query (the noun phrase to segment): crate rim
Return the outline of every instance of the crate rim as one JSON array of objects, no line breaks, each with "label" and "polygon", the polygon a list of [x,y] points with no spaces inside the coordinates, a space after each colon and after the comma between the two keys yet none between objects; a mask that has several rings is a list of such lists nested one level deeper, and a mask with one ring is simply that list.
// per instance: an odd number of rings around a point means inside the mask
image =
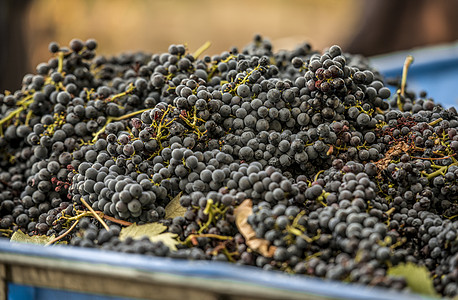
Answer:
[{"label": "crate rim", "polygon": [[[14,255],[20,257],[33,257],[37,258],[62,260],[74,263],[78,262],[139,270],[145,272],[186,277],[198,277],[207,279],[245,283],[245,288],[250,285],[254,286],[319,296],[337,299],[403,299],[407,300],[414,299],[435,299],[430,297],[411,293],[403,293],[385,289],[354,284],[348,284],[336,281],[326,281],[318,278],[294,276],[274,271],[267,271],[254,267],[237,265],[212,261],[195,261],[121,253],[96,249],[89,249],[65,245],[59,246],[45,247],[37,245],[11,242],[0,238],[0,263],[8,264],[4,254]],[[27,265],[27,258],[20,262]]]}]

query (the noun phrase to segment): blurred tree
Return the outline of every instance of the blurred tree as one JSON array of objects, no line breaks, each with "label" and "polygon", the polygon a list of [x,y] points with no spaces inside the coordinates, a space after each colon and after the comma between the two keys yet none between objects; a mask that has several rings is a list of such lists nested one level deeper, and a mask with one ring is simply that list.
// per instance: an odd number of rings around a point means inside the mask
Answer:
[{"label": "blurred tree", "polygon": [[28,64],[25,33],[24,31],[26,14],[30,0],[0,0],[0,71],[0,92],[2,92],[6,89],[11,90],[15,90],[21,87],[22,78],[26,72]]},{"label": "blurred tree", "polygon": [[359,29],[345,48],[346,52],[363,54],[367,56],[381,54],[401,50],[406,50],[414,47],[434,45],[434,44],[451,42],[458,40],[458,0],[372,0],[363,2],[364,8]]}]

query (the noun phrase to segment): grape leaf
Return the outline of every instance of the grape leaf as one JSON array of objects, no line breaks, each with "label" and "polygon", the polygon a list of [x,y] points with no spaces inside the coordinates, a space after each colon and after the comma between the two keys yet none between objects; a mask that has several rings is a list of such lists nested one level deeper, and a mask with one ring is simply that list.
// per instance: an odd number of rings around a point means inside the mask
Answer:
[{"label": "grape leaf", "polygon": [[124,240],[128,237],[135,239],[140,239],[145,236],[149,238],[153,242],[157,242],[161,241],[171,250],[177,250],[176,245],[179,243],[177,239],[177,235],[169,232],[163,232],[168,228],[164,225],[156,222],[142,225],[133,224],[129,226],[122,229],[119,236],[120,240]]},{"label": "grape leaf", "polygon": [[40,244],[44,245],[55,238],[55,236],[54,235],[50,236],[42,235],[36,235],[30,236],[26,234],[25,235],[22,231],[18,230],[18,231],[14,232],[12,236],[11,237],[10,242],[31,243],[36,244]]},{"label": "grape leaf", "polygon": [[239,231],[245,239],[246,243],[248,247],[266,257],[272,257],[276,249],[276,246],[271,246],[269,241],[257,237],[255,232],[247,220],[252,213],[252,201],[249,199],[245,199],[234,211],[236,225]]},{"label": "grape leaf", "polygon": [[187,210],[188,209],[180,205],[180,200],[182,193],[181,191],[176,197],[171,200],[165,208],[165,219],[178,217],[179,216],[184,216],[184,215]]},{"label": "grape leaf", "polygon": [[408,287],[414,292],[421,294],[432,296],[438,296],[433,286],[433,282],[429,272],[425,266],[419,266],[411,262],[410,262],[391,267],[388,269],[387,274],[390,276],[402,277],[405,278]]},{"label": "grape leaf", "polygon": [[178,235],[173,233],[167,232],[155,236],[149,237],[152,242],[158,242],[160,241],[165,245],[171,250],[173,251],[177,250],[177,249],[176,245],[180,243],[178,241],[177,239]]}]

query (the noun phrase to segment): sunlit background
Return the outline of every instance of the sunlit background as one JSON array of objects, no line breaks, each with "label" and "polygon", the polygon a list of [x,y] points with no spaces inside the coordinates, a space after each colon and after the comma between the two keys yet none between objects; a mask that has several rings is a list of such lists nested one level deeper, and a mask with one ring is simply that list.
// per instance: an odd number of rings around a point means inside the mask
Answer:
[{"label": "sunlit background", "polygon": [[[72,38],[88,39],[93,37],[99,42],[98,54],[112,55],[127,51],[165,52],[170,44],[185,43],[191,52],[207,41],[212,43],[206,54],[216,54],[235,46],[241,48],[250,42],[256,32],[272,40],[275,49],[289,49],[306,40],[319,50],[336,43],[351,51],[372,55],[419,45],[457,39],[458,27],[447,21],[451,16],[444,17],[444,12],[451,9],[439,9],[443,3],[452,3],[456,8],[458,1],[452,0],[448,1],[418,0],[411,1],[383,0],[274,0],[270,1],[256,0],[249,1],[173,0],[146,1],[142,0],[0,0],[0,91],[6,89],[13,90],[19,88],[23,75],[34,72],[36,64],[49,60],[48,43],[54,41],[66,46]],[[404,45],[396,40],[396,32],[402,32],[403,27],[410,38],[400,38]],[[423,9],[429,13],[425,16],[421,11],[422,3],[426,3]],[[410,18],[416,27],[409,28]],[[442,34],[434,33],[436,27]],[[419,41],[426,36],[429,40]],[[374,47],[368,50],[368,43]],[[421,23],[428,23],[422,28]],[[450,27],[452,32],[446,30]]]}]

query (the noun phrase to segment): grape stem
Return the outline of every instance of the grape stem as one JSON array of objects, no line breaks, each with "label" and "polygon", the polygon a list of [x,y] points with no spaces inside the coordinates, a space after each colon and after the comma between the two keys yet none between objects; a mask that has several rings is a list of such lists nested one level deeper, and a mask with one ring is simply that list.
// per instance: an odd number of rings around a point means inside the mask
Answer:
[{"label": "grape stem", "polygon": [[429,123],[428,124],[428,125],[433,126],[437,124],[442,121],[443,121],[443,118],[439,118]]},{"label": "grape stem", "polygon": [[142,113],[145,111],[150,110],[150,108],[145,108],[147,109],[144,109],[127,114],[119,117],[108,117],[106,122],[104,126],[97,132],[94,135],[94,137],[92,141],[94,144],[97,140],[99,135],[103,133],[105,130],[107,125],[112,122],[114,121],[118,121],[126,119]]},{"label": "grape stem", "polygon": [[80,200],[89,210],[94,216],[103,226],[107,231],[110,231],[110,229],[106,223],[103,220],[92,208],[81,196]]},{"label": "grape stem", "polygon": [[8,116],[0,120],[0,126],[2,125],[13,118],[18,115],[28,107],[33,101],[33,99],[24,103],[23,106],[16,109],[8,114]]},{"label": "grape stem", "polygon": [[411,158],[415,159],[430,160],[441,160],[451,158],[452,158],[458,153],[454,153],[454,154],[443,157],[435,158],[430,158],[416,157],[412,156]]},{"label": "grape stem", "polygon": [[221,240],[230,240],[234,238],[230,236],[225,236],[214,234],[192,234],[188,236],[186,240],[189,240],[193,238],[205,237],[218,239]]},{"label": "grape stem", "polygon": [[218,239],[219,240],[231,240],[234,238],[229,236],[224,236],[213,234],[192,234],[190,235],[181,243],[189,245],[190,243],[192,244],[197,243],[196,238],[202,237]]},{"label": "grape stem", "polygon": [[9,229],[0,229],[0,234],[1,232],[3,236],[5,236],[9,237],[13,232],[13,230]]},{"label": "grape stem", "polygon": [[408,70],[410,66],[413,62],[414,60],[413,56],[409,55],[408,55],[404,63],[402,76],[401,85],[401,96],[405,97],[405,90],[406,82],[407,78]]},{"label": "grape stem", "polygon": [[17,101],[16,105],[17,103],[17,106],[21,106],[22,105],[27,101],[31,99],[32,99],[34,94],[30,94],[28,95],[22,99],[18,101]]},{"label": "grape stem", "polygon": [[391,208],[384,213],[388,216],[389,216],[395,211],[395,207],[393,207]]},{"label": "grape stem", "polygon": [[404,63],[403,69],[401,82],[401,86],[400,90],[397,91],[397,105],[399,110],[402,111],[403,111],[403,104],[400,98],[405,96],[405,89],[408,71],[408,70],[410,66],[413,62],[413,56],[409,55],[408,55]]},{"label": "grape stem", "polygon": [[90,212],[84,212],[82,213],[81,213],[73,217],[68,218],[64,216],[58,219],[58,220],[62,219],[62,218],[67,220],[68,221],[79,220],[84,217],[91,216],[92,216],[92,213]]},{"label": "grape stem", "polygon": [[79,219],[75,221],[70,228],[61,235],[57,237],[45,244],[45,246],[48,246],[60,240],[70,233],[76,226],[79,222],[80,221]]},{"label": "grape stem", "polygon": [[314,258],[318,257],[322,255],[322,253],[320,250],[319,252],[315,252],[315,253],[308,256],[307,256],[305,260],[308,261],[312,259],[313,258]]},{"label": "grape stem", "polygon": [[[218,70],[218,65],[216,65],[220,62],[215,62],[215,63],[212,67],[210,71],[208,77],[208,79],[209,81]],[[227,58],[220,61],[224,63],[236,57],[232,54],[227,57]]]},{"label": "grape stem", "polygon": [[317,202],[318,202],[325,207],[328,205],[323,201],[328,197],[329,193],[328,193],[323,190],[322,194],[321,195],[317,197]]},{"label": "grape stem", "polygon": [[[132,223],[127,221],[121,220],[105,215],[103,212],[99,211],[95,211],[100,217],[107,220],[124,226],[128,226],[132,225]],[[68,218],[66,217],[60,217],[65,219],[68,221],[79,220],[84,217],[87,217],[92,216],[94,215],[90,212],[85,211],[73,217]]]},{"label": "grape stem", "polygon": [[191,127],[198,136],[199,138],[202,137],[203,133],[201,132],[200,132],[199,128],[196,123],[198,122],[196,121],[206,122],[202,119],[197,117],[196,112],[196,107],[194,107],[193,116],[193,120],[192,122],[187,118],[182,115],[179,116],[187,125]]},{"label": "grape stem", "polygon": [[235,263],[236,261],[232,256],[232,255],[225,247],[223,248],[222,249],[222,253],[227,257],[230,262]]},{"label": "grape stem", "polygon": [[428,174],[423,171],[422,173],[429,179],[435,178],[436,177],[440,175],[444,175],[446,171],[447,171],[449,167],[454,166],[458,166],[458,162],[456,162],[447,166],[443,166],[441,167],[437,170],[433,172]]},{"label": "grape stem", "polygon": [[125,92],[117,93],[119,94],[114,95],[106,100],[107,101],[114,101],[119,98],[127,95],[132,93],[135,89],[135,86],[131,83],[128,88]]},{"label": "grape stem", "polygon": [[27,113],[25,123],[26,126],[28,126],[31,118],[32,118],[33,113],[32,110],[29,110]]},{"label": "grape stem", "polygon": [[124,226],[129,226],[133,224],[133,223],[126,221],[117,219],[106,215],[101,212],[97,211],[97,213],[100,213],[104,219],[105,219],[112,222],[117,223]]},{"label": "grape stem", "polygon": [[62,73],[63,69],[63,62],[64,56],[64,52],[59,52],[58,55],[58,67],[57,71],[60,73]]},{"label": "grape stem", "polygon": [[213,201],[212,199],[208,199],[206,207],[204,210],[204,214],[208,215],[208,219],[206,223],[199,229],[198,233],[201,234],[204,230],[208,228],[213,220],[213,218],[214,214],[212,209],[211,208]]},{"label": "grape stem", "polygon": [[318,171],[314,178],[314,182],[316,182],[318,179],[320,174],[324,172],[324,170],[320,170],[319,173]]},{"label": "grape stem", "polygon": [[313,239],[307,236],[305,233],[298,229],[288,225],[286,231],[296,236],[298,236],[304,239],[306,242],[311,243],[313,242]]},{"label": "grape stem", "polygon": [[208,41],[206,42],[193,53],[192,56],[196,59],[211,46],[211,42]]}]

